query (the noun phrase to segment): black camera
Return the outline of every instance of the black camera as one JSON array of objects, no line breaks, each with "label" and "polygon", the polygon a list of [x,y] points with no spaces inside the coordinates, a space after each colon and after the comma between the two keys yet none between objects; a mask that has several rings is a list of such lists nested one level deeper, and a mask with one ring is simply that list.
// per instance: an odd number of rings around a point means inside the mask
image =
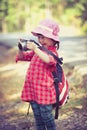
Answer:
[{"label": "black camera", "polygon": [[32,45],[32,42],[36,44],[38,47],[39,45],[40,44],[35,41],[31,39],[29,40],[24,39],[20,39],[19,43],[18,41],[18,46],[19,50],[26,51],[30,50],[31,49],[27,48],[27,43],[28,41],[31,42]]},{"label": "black camera", "polygon": [[18,41],[18,46],[19,50],[26,51],[30,49],[27,48],[27,44],[28,40],[22,39],[20,39],[19,43]]}]

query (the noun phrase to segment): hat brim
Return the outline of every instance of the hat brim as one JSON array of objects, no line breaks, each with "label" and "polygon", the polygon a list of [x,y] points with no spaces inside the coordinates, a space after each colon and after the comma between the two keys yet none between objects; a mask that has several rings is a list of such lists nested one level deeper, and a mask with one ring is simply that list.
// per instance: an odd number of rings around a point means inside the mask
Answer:
[{"label": "hat brim", "polygon": [[56,37],[53,33],[52,35],[52,32],[48,31],[49,30],[42,29],[39,27],[38,27],[31,32],[34,36],[38,36],[38,34],[40,34],[44,36],[52,39],[57,42],[61,42],[59,40],[58,34]]}]

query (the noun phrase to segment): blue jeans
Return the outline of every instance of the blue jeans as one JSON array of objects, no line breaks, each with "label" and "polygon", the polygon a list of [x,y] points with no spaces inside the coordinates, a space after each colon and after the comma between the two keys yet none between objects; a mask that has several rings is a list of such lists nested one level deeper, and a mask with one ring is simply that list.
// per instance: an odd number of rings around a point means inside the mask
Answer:
[{"label": "blue jeans", "polygon": [[33,101],[31,102],[30,102],[34,115],[36,124],[37,130],[56,130],[56,128],[53,115],[52,114],[52,105],[45,105],[37,104],[37,103]]}]

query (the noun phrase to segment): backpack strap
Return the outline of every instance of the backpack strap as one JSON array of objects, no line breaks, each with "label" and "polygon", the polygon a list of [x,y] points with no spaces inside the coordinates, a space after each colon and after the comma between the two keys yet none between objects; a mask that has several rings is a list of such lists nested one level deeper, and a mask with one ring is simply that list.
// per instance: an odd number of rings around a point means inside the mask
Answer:
[{"label": "backpack strap", "polygon": [[[58,79],[56,75],[56,74],[55,70],[54,72],[52,72],[54,80],[54,84],[56,92],[56,102],[55,107],[56,105],[55,112],[55,119],[58,119],[59,113],[59,94],[58,83]],[[55,79],[55,77],[56,77],[56,78]]]},{"label": "backpack strap", "polygon": [[49,50],[43,46],[40,46],[39,43],[31,39],[28,41],[33,42],[37,45],[38,45],[38,48],[45,51],[46,52],[54,57],[54,58],[58,63],[63,64],[62,60],[64,59],[58,57],[53,53]]},{"label": "backpack strap", "polygon": [[53,53],[49,50],[43,46],[39,46],[39,48],[43,50],[54,57],[54,58],[59,64],[63,64],[62,60],[64,59],[58,57]]}]

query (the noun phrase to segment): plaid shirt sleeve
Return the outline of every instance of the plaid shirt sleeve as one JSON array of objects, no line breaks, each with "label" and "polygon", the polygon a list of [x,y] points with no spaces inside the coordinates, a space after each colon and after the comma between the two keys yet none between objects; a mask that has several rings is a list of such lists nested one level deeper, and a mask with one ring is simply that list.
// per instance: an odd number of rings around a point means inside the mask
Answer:
[{"label": "plaid shirt sleeve", "polygon": [[23,57],[21,58],[20,59],[18,55],[16,55],[16,60],[15,58],[16,62],[21,61],[31,61],[31,60],[34,55],[34,51],[29,51],[31,52],[23,52]]}]

